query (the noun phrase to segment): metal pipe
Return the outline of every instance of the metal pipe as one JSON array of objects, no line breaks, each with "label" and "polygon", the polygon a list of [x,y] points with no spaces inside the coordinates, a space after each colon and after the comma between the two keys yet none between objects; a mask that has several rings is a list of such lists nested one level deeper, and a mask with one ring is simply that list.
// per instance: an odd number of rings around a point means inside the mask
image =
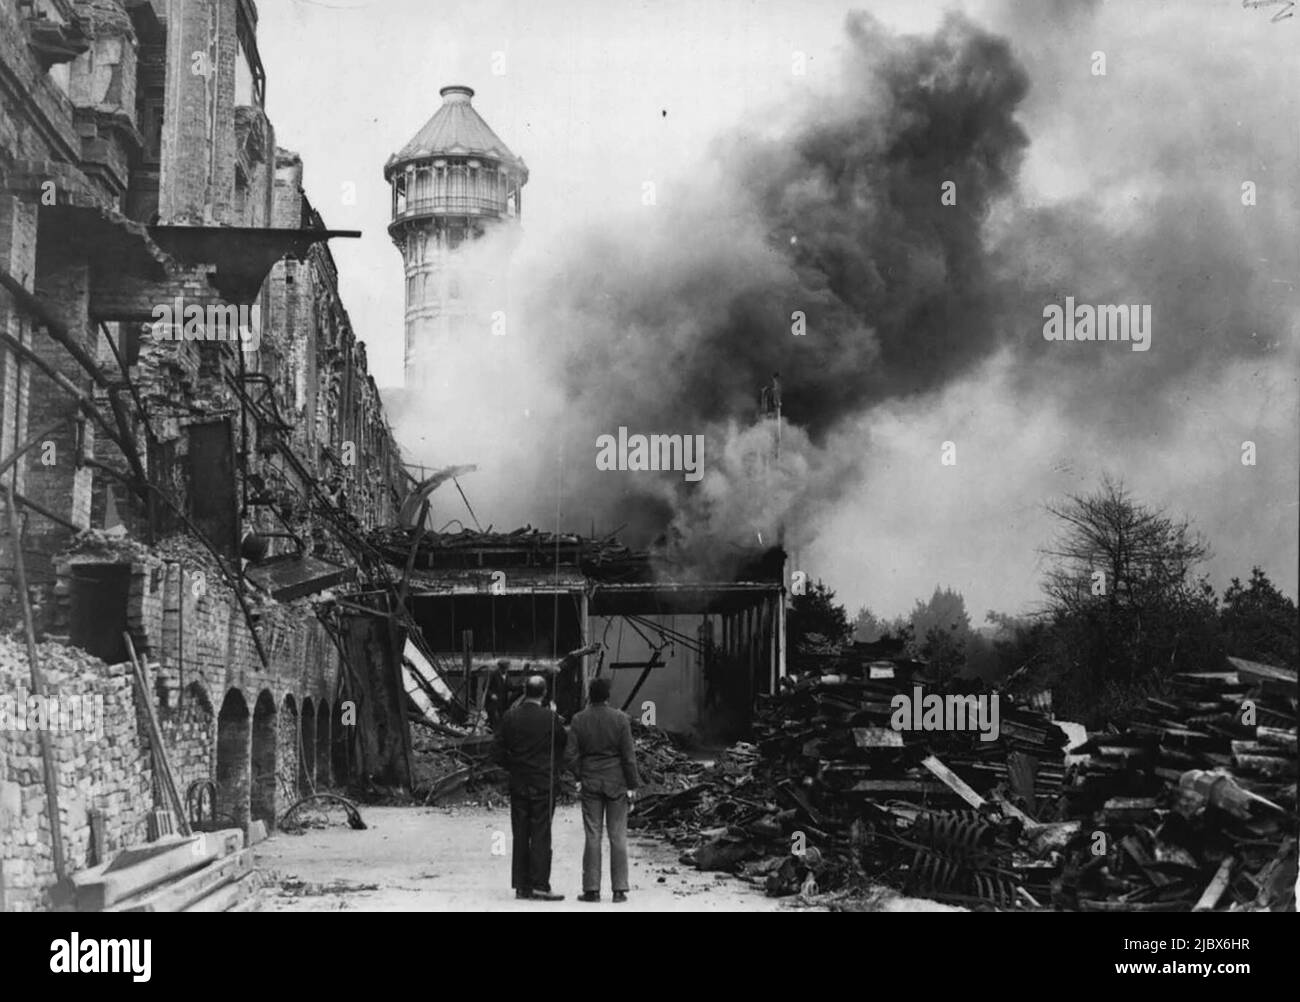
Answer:
[{"label": "metal pipe", "polygon": [[[89,397],[67,378],[31,349],[6,332],[0,330],[0,342],[20,357],[30,362],[65,392],[74,398],[79,408],[99,426],[133,466],[133,471],[142,482],[147,479],[140,465],[138,456],[107,420]],[[144,486],[132,484],[134,490],[143,495]]]},{"label": "metal pipe", "polygon": [[70,421],[67,417],[51,424],[34,435],[30,438],[0,463],[0,476],[4,475],[27,452],[48,438]]},{"label": "metal pipe", "polygon": [[74,532],[80,532],[81,528],[68,520],[20,494],[14,492],[10,489],[10,494],[16,502],[32,510],[38,514]]},{"label": "metal pipe", "polygon": [[0,268],[0,282],[28,312],[46,328],[51,337],[58,341],[99,386],[107,389],[109,381],[92,357],[75,339],[68,328],[45,302],[27,288],[5,269]]}]

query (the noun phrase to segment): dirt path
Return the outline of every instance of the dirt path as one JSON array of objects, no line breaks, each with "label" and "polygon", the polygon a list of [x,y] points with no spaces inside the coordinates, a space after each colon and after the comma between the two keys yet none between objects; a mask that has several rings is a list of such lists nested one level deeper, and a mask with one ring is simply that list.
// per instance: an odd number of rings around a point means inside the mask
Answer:
[{"label": "dirt path", "polygon": [[[679,863],[676,849],[650,836],[631,833],[630,901],[621,905],[612,904],[606,854],[601,903],[588,904],[575,900],[581,889],[582,822],[578,805],[559,806],[553,826],[554,852],[552,886],[567,899],[553,903],[516,900],[510,887],[509,809],[471,806],[440,808],[406,807],[363,807],[367,830],[358,832],[343,826],[309,830],[304,835],[279,834],[255,847],[258,867],[276,878],[264,889],[262,911],[405,910],[438,911],[512,911],[557,910],[580,911],[790,911],[787,902],[766,897],[761,889],[727,875],[700,872]],[[495,841],[506,853],[493,855],[494,833],[505,835]]]}]

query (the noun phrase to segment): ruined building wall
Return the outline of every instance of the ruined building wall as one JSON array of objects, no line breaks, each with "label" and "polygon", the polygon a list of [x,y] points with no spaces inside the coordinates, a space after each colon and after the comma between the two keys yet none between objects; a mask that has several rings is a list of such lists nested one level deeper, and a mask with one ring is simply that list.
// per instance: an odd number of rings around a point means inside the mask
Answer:
[{"label": "ruined building wall", "polygon": [[[109,852],[144,841],[153,774],[148,755],[142,751],[129,665],[108,666],[76,649],[48,642],[38,649],[51,686],[67,706],[70,699],[88,697],[90,706],[102,705],[97,721],[85,710],[83,730],[63,729],[53,735],[60,792],[61,833],[69,869],[75,871],[102,861],[92,839],[92,811],[103,819],[103,846]],[[38,731],[20,728],[11,713],[0,733],[0,911],[28,911],[48,906],[48,889],[54,878]],[[0,636],[0,694],[25,697],[30,691],[25,647],[9,638]]]},{"label": "ruined building wall", "polygon": [[[339,297],[336,270],[324,243],[283,241],[286,255],[243,303],[261,308],[260,350],[206,339],[207,324],[157,323],[159,305],[225,306],[223,279],[244,260],[245,238],[223,236],[220,227],[324,228],[302,191],[301,163],[279,148],[261,105],[255,9],[249,0],[0,0],[0,272],[19,289],[0,283],[0,332],[15,339],[0,346],[0,461],[51,421],[63,422],[0,478],[22,497],[23,555],[48,684],[57,694],[105,696],[103,732],[54,731],[60,820],[69,871],[143,839],[155,799],[145,706],[135,691],[121,636],[128,632],[153,681],[150,695],[182,795],[193,785],[216,785],[218,822],[274,821],[302,790],[350,779],[349,745],[338,725],[340,664],[336,645],[306,603],[279,604],[249,589],[246,595],[266,663],[229,581],[184,522],[190,518],[238,574],[238,541],[249,532],[293,532],[320,556],[346,557],[310,488],[317,477],[363,527],[393,520],[404,476],[365,358]],[[35,732],[5,723],[0,735],[0,910],[47,907],[54,876],[50,827]],[[22,639],[9,513],[0,494],[0,636],[0,696],[31,678]],[[133,458],[79,411],[72,388],[93,405],[117,433],[134,439],[151,492],[132,487]],[[54,323],[104,376],[99,384],[54,335]],[[67,381],[58,387],[20,350],[26,347]],[[289,444],[307,476],[295,472],[278,444]],[[276,537],[270,555],[294,552],[293,540]],[[236,390],[262,401],[255,412]],[[213,515],[215,496],[231,500]]]}]

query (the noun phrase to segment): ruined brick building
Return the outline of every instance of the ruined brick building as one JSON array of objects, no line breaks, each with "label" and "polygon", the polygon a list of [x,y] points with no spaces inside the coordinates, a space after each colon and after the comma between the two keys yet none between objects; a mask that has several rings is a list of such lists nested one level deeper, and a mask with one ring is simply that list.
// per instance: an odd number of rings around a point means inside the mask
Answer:
[{"label": "ruined brick building", "polygon": [[[505,657],[523,671],[560,670],[566,654],[601,640],[602,654],[582,657],[581,679],[617,672],[619,700],[661,703],[664,725],[692,732],[775,687],[784,670],[783,553],[721,582],[674,582],[642,556],[610,562],[611,541],[566,537],[564,552],[527,534],[468,533],[451,540],[425,525],[419,502],[447,470],[416,486],[406,469],[340,294],[329,241],[360,234],[330,230],[305,193],[301,158],[277,146],[267,114],[253,0],[0,0],[0,911],[56,905],[70,875],[157,836],[172,812],[179,827],[273,827],[295,801],[324,787],[410,788],[412,775],[411,700],[473,730],[481,674]],[[527,169],[473,110],[469,87],[447,86],[436,114],[384,168],[393,193],[391,234],[405,267],[407,391],[425,392],[437,380],[472,378],[445,361],[479,354],[477,343],[506,308],[505,265],[518,228]],[[71,724],[53,702],[103,710]]]},{"label": "ruined brick building", "polygon": [[[0,910],[47,905],[54,879],[146,837],[152,775],[145,708],[132,684],[125,632],[148,667],[153,704],[182,794],[215,783],[218,819],[273,821],[299,791],[371,770],[366,747],[339,709],[345,698],[365,712],[365,682],[340,666],[348,641],[327,626],[308,599],[355,574],[360,533],[393,520],[407,480],[360,343],[340,299],[328,239],[351,235],[330,232],[303,190],[303,163],[278,145],[264,108],[266,82],[256,42],[257,12],[252,0],[0,0],[0,610],[0,692],[96,693],[105,697],[104,739],[73,733],[0,728]],[[27,601],[42,654],[29,666],[22,625]]]}]

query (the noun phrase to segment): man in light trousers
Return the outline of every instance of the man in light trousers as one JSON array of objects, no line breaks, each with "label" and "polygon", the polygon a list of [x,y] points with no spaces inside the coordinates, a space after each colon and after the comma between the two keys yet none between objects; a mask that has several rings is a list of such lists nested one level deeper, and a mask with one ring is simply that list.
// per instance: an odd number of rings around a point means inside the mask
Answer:
[{"label": "man in light trousers", "polygon": [[600,897],[603,828],[607,829],[610,845],[610,871],[614,902],[626,902],[629,887],[627,833],[628,808],[640,784],[635,759],[635,750],[629,719],[625,713],[608,705],[610,686],[608,679],[596,678],[589,685],[589,706],[572,717],[566,753],[566,764],[579,780],[585,836],[583,859],[583,901],[598,902]]}]

